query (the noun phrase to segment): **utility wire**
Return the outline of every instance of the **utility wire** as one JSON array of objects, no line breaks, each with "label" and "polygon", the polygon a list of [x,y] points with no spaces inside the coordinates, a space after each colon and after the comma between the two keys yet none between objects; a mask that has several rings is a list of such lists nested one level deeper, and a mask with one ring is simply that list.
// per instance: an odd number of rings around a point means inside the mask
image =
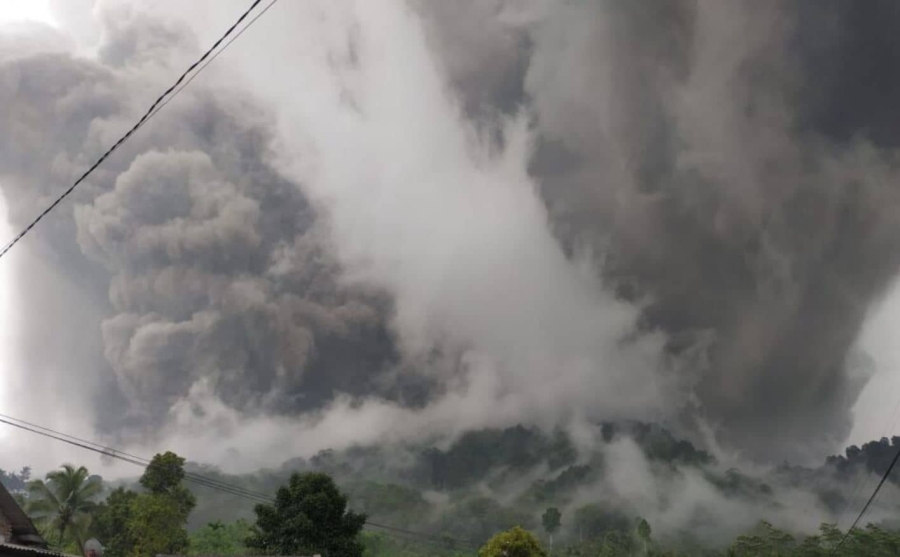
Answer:
[{"label": "utility wire", "polygon": [[[460,543],[456,540],[452,540],[447,538],[441,541],[433,540],[427,538],[409,537],[403,533],[399,534],[395,532],[385,532],[385,534],[392,536],[405,541],[410,541],[444,549],[456,549],[476,551],[478,550],[478,545],[457,545]],[[376,526],[368,522],[365,524],[369,527]],[[448,542],[452,542],[454,545],[448,545]],[[389,530],[395,530],[392,528],[385,528]],[[378,526],[375,528],[383,528],[382,526]],[[371,531],[376,531],[371,528],[368,529]]]},{"label": "utility wire", "polygon": [[[839,516],[842,519],[847,510],[855,507],[857,502],[858,497],[868,490],[869,485],[870,475],[864,471],[857,479],[850,498],[844,505]],[[890,432],[896,430],[898,415],[900,412],[900,398],[897,398],[897,402],[892,412],[887,421],[882,428],[880,438],[887,438]]]},{"label": "utility wire", "polygon": [[[850,499],[844,504],[838,519],[842,519],[847,510],[855,507],[857,499],[860,495],[868,490],[870,475],[865,471],[857,477]],[[900,397],[897,401],[892,412],[881,429],[881,433],[880,438],[887,438],[890,432],[896,429],[897,425],[897,421],[900,416]],[[895,388],[894,396],[897,394],[897,389]]]},{"label": "utility wire", "polygon": [[[188,83],[207,66],[204,63],[213,53],[235,30],[263,0],[254,0],[252,4],[218,40],[199,59],[189,66],[173,84],[154,101],[138,122],[121,137],[90,167],[66,190],[58,197],[0,250],[0,259],[39,223],[42,219],[54,209],[67,197],[98,167],[115,151],[152,117],[180,91],[179,86]],[[188,79],[189,74],[203,64],[194,76]],[[233,40],[233,39],[224,46],[223,51]],[[247,27],[255,21],[258,17],[253,19]]]},{"label": "utility wire", "polygon": [[220,55],[251,26],[271,8],[278,0],[271,0],[271,2],[259,13],[253,18],[236,34],[227,42],[211,57],[186,81],[168,98],[159,106],[153,112],[148,119],[151,118],[160,111],[186,87],[210,64]]},{"label": "utility wire", "polygon": [[[145,468],[150,464],[151,460],[122,451],[4,414],[0,413],[0,423],[14,427],[62,442],[74,446]],[[185,472],[185,479],[199,485],[253,501],[257,503],[272,503],[276,501],[275,497],[246,489],[195,473]],[[479,544],[472,540],[455,539],[432,535],[377,523],[370,521],[366,521],[366,526],[376,528],[403,535],[407,539],[447,547],[447,542],[451,542],[458,546],[473,549],[477,548]]]},{"label": "utility wire", "polygon": [[[63,434],[45,431],[30,426],[16,423],[5,418],[0,418],[0,422],[9,425],[47,437],[81,448],[145,468],[150,462],[145,459],[135,458],[109,448],[100,448],[97,444],[82,440]],[[271,503],[275,499],[257,494],[252,494],[243,489],[237,488],[195,474],[185,473],[185,479],[194,483],[226,492],[239,497],[252,498],[257,502]]]},{"label": "utility wire", "polygon": [[[0,250],[1,258],[38,223],[67,197],[97,168],[132,135],[164,108],[208,66],[278,1],[273,0],[232,37],[217,51],[218,47],[262,1],[256,0],[203,56],[191,65],[163,94],[159,96],[136,124],[109,149],[61,195]],[[0,423],[11,426],[142,467],[149,465],[150,461],[144,458],[3,414],[0,414]],[[275,498],[197,474],[185,472],[185,479],[199,485],[258,502],[275,503]],[[477,546],[477,542],[435,536],[367,521],[364,525],[403,535],[405,539],[445,547],[448,541],[456,544]]]},{"label": "utility wire", "polygon": [[870,497],[851,526],[832,551],[832,555],[836,554],[837,550],[842,546],[851,533],[857,526],[889,476],[894,467],[900,459],[900,446],[898,446],[896,453],[893,459]]},{"label": "utility wire", "polygon": [[[472,540],[444,537],[416,532],[415,535],[424,538],[430,538],[433,543],[439,544],[444,547],[450,542],[474,549],[478,548],[480,544]],[[411,534],[409,530],[367,521],[366,524],[370,526],[393,532],[404,534]]]},{"label": "utility wire", "polygon": [[[11,421],[46,432],[55,439],[77,446],[88,445],[90,449],[110,457],[117,458],[145,467],[150,464],[150,460],[106,446],[47,428],[24,420],[0,413],[0,422],[7,423]],[[265,498],[265,502],[273,502],[274,498],[266,496],[217,480],[192,473],[186,471],[186,478],[209,487],[213,485],[258,498]]]}]

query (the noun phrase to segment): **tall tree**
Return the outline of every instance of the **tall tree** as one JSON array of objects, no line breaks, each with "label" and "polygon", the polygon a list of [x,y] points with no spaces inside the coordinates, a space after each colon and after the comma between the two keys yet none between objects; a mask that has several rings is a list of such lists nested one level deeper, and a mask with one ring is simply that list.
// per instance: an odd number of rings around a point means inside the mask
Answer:
[{"label": "tall tree", "polygon": [[551,507],[546,509],[546,510],[542,516],[542,523],[545,530],[549,534],[550,550],[550,554],[552,557],[553,541],[553,534],[559,529],[561,522],[561,512],[555,507]]},{"label": "tall tree", "polygon": [[128,555],[132,557],[154,557],[160,554],[178,554],[188,547],[189,540],[186,525],[189,514],[196,504],[194,496],[181,483],[185,476],[184,467],[185,459],[171,452],[155,455],[139,481],[146,491],[133,498],[128,505],[126,536],[133,545]]},{"label": "tall tree", "polygon": [[[80,538],[82,533],[75,531],[75,525],[85,525],[90,519],[90,512],[94,510],[97,504],[94,500],[102,490],[102,482],[97,478],[92,478],[84,466],[76,468],[69,464],[65,464],[58,470],[48,473],[44,480],[35,480],[28,483],[29,498],[28,511],[34,519],[57,533],[57,545],[62,546],[67,533],[74,534],[76,538]],[[84,540],[77,539],[79,544]]]},{"label": "tall tree", "polygon": [[339,491],[331,477],[322,473],[294,473],[287,484],[278,490],[275,505],[258,504],[255,508],[257,519],[252,535],[246,540],[247,547],[269,554],[287,555],[320,554],[324,557],[360,557],[364,551],[359,536],[367,516],[347,510],[347,497]]},{"label": "tall tree", "polygon": [[636,538],[640,541],[644,555],[648,554],[649,549],[651,542],[651,536],[652,530],[649,524],[645,519],[638,517],[636,520],[635,530]]},{"label": "tall tree", "polygon": [[172,452],[167,452],[156,455],[146,469],[140,480],[140,484],[146,489],[149,494],[169,497],[178,503],[183,514],[187,516],[196,505],[196,500],[194,496],[187,488],[182,485],[185,475],[184,467],[185,459]]},{"label": "tall tree", "polygon": [[141,494],[132,502],[130,518],[128,524],[128,532],[135,542],[129,557],[155,557],[159,555],[176,555],[188,548],[189,539],[185,524],[187,518],[178,500],[170,496],[155,494]]}]

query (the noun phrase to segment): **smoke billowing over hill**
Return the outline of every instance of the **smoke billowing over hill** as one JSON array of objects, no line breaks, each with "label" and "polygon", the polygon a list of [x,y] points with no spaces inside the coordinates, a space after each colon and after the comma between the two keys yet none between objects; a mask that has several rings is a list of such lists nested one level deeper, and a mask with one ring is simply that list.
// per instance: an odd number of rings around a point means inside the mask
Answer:
[{"label": "smoke billowing over hill", "polygon": [[[852,426],[850,410],[872,369],[855,344],[869,311],[891,284],[900,265],[900,230],[894,69],[900,53],[891,31],[900,16],[890,3],[732,1],[616,2],[488,1],[465,4],[418,1],[282,3],[137,135],[16,249],[13,317],[19,341],[9,355],[5,403],[13,414],[47,406],[51,425],[73,424],[120,445],[171,449],[239,472],[357,444],[454,442],[473,430],[524,425],[548,435],[560,430],[583,455],[599,444],[594,423],[631,421],[661,424],[720,462],[740,457],[766,464],[819,459],[837,450]],[[22,226],[106,148],[238,9],[242,3],[106,0],[92,6],[93,36],[84,27],[54,30],[37,26],[0,27],[0,186],[13,227]],[[624,500],[717,497],[694,472],[620,496]],[[642,462],[629,444],[607,442],[610,462]]]}]

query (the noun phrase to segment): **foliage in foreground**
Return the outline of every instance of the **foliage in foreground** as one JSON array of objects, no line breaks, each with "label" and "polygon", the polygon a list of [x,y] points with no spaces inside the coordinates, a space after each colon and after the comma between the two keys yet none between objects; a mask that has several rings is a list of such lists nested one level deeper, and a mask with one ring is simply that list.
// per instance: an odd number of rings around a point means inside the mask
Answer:
[{"label": "foliage in foreground", "polygon": [[859,556],[876,557],[886,557],[900,555],[900,533],[888,531],[871,524],[862,529],[854,529],[841,544],[845,534],[833,524],[822,524],[818,535],[806,537],[799,540],[766,522],[762,522],[756,532],[739,536],[728,551],[727,557],[753,557],[760,555],[779,557],[824,557],[828,556],[853,557]]},{"label": "foliage in foreground", "polygon": [[252,534],[246,540],[247,547],[265,554],[288,555],[320,554],[324,557],[362,557],[364,548],[358,539],[367,516],[348,510],[347,497],[340,492],[330,476],[320,473],[292,474],[288,484],[277,491],[275,505],[260,504],[255,507],[257,518]]},{"label": "foliage in foreground", "polygon": [[453,549],[451,544],[442,544],[438,542],[425,542],[397,537],[379,532],[363,531],[359,537],[363,546],[363,557],[472,557],[473,552],[461,549]]},{"label": "foliage in foreground", "polygon": [[520,527],[515,527],[507,531],[499,533],[490,539],[479,551],[479,557],[546,557],[546,553],[534,535]]},{"label": "foliage in foreground", "polygon": [[102,490],[102,482],[92,477],[84,466],[77,467],[65,463],[60,469],[48,473],[44,480],[39,479],[29,482],[27,486],[29,497],[27,510],[34,520],[49,536],[57,546],[63,547],[68,537],[77,541],[79,547],[85,539],[86,528],[90,520],[90,514],[97,505],[95,500]]},{"label": "foliage in foreground", "polygon": [[[79,554],[82,540],[96,536],[106,547],[105,557],[152,557],[160,553],[185,555],[318,554],[329,557],[471,557],[482,543],[479,556],[536,557],[551,553],[556,557],[810,557],[900,556],[900,531],[873,524],[853,531],[841,544],[843,532],[833,525],[824,524],[814,536],[784,531],[765,521],[724,546],[710,547],[691,540],[686,532],[679,537],[655,539],[651,523],[640,518],[630,519],[599,501],[575,508],[558,503],[570,480],[584,477],[582,468],[568,466],[555,480],[541,484],[526,497],[505,505],[485,495],[462,491],[449,492],[444,500],[436,502],[429,493],[408,485],[361,479],[346,483],[347,493],[342,492],[330,475],[319,472],[295,473],[279,491],[275,504],[256,507],[257,521],[211,521],[188,534],[187,519],[194,512],[195,496],[183,484],[184,460],[171,453],[156,456],[135,490],[122,488],[100,493],[101,480],[79,467],[69,466],[53,472],[42,481],[28,483],[33,488],[23,492],[21,479],[29,474],[4,475],[4,481],[18,485],[18,494],[26,496],[26,508],[38,521],[51,544],[69,554]],[[372,513],[376,522],[423,533],[420,537],[385,532],[362,532],[366,514]],[[198,492],[202,504],[209,505],[205,491]],[[247,504],[242,500],[228,502],[233,506]]]},{"label": "foliage in foreground", "polygon": [[246,538],[252,533],[252,525],[248,521],[240,519],[231,523],[224,523],[220,521],[212,522],[190,534],[190,538],[188,554],[193,556],[206,555],[236,556],[249,554],[245,542]]}]

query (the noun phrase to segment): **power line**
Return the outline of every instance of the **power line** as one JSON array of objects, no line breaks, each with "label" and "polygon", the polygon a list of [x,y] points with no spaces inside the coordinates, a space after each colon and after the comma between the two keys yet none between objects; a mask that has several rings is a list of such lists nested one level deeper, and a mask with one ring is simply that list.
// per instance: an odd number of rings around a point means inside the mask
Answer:
[{"label": "power line", "polygon": [[[370,527],[374,526],[377,528],[384,528],[393,532],[386,532],[386,534],[396,537],[405,541],[410,541],[444,549],[466,549],[474,551],[478,550],[478,544],[468,545],[458,545],[459,541],[447,538],[440,541],[438,539],[432,540],[427,538],[415,537],[408,537],[404,534],[398,535],[397,529],[375,525],[368,522],[365,524]],[[447,544],[451,541],[453,545]],[[402,528],[399,532],[403,532]]]},{"label": "power line", "polygon": [[[199,59],[189,66],[173,84],[154,101],[138,122],[121,137],[90,167],[69,187],[0,250],[1,258],[67,197],[97,168],[115,151],[164,106],[182,90],[183,81],[185,86],[209,64],[204,64],[213,53],[235,30],[263,0],[254,0],[251,5],[235,22]],[[260,17],[256,16],[235,38]],[[186,82],[188,77],[199,65],[200,69]],[[232,43],[233,39],[224,45],[220,53]],[[263,13],[274,4],[274,0]],[[217,53],[210,61],[215,58]]]},{"label": "power line", "polygon": [[[47,437],[112,458],[145,468],[151,461],[136,457],[87,441],[38,426],[33,426],[13,422],[5,417],[0,417],[0,422],[21,429]],[[185,473],[185,479],[193,483],[226,492],[239,497],[252,498],[257,502],[273,503],[274,499],[268,496],[257,494],[214,480],[190,473]]]},{"label": "power line", "polygon": [[[109,457],[118,459],[138,466],[145,467],[151,462],[147,459],[140,457],[90,441],[67,434],[10,416],[0,413],[0,422],[27,431],[50,438]],[[256,502],[275,503],[274,497],[249,490],[197,474],[186,472],[185,479],[203,486],[222,491],[236,496],[255,500]],[[417,536],[421,539],[425,538],[435,543],[448,541],[442,538],[404,529],[366,521],[366,525],[412,536]],[[461,542],[472,543],[467,540],[449,540],[457,543]]]},{"label": "power line", "polygon": [[900,458],[900,446],[898,446],[894,457],[872,494],[854,521],[850,528],[841,539],[839,543],[832,549],[832,554],[835,554],[856,527],[874,500],[896,464]]},{"label": "power line", "polygon": [[[863,472],[857,479],[850,498],[844,505],[839,516],[839,519],[843,517],[847,510],[856,506],[857,498],[868,489],[869,484],[870,474]],[[891,414],[881,430],[880,438],[887,438],[890,432],[896,429],[898,416],[900,412],[900,398],[897,398],[897,402]]]},{"label": "power line", "polygon": [[[145,458],[67,434],[24,420],[0,413],[0,422],[5,423],[12,421],[24,424],[29,431],[33,428],[47,432],[50,437],[79,447],[88,449],[101,454],[122,460],[145,467],[150,464],[150,460]],[[266,502],[273,502],[274,498],[257,493],[210,478],[201,476],[197,474],[186,472],[186,478],[208,486],[217,485],[230,490],[239,491],[249,496],[266,498]],[[88,447],[82,447],[82,445],[88,445]]]},{"label": "power line", "polygon": [[[444,537],[416,532],[415,535],[421,538],[427,538],[431,539],[433,543],[439,544],[446,548],[447,542],[451,542],[454,544],[461,544],[469,547],[473,549],[477,549],[479,544],[473,540]],[[396,527],[375,523],[370,521],[366,521],[366,525],[398,533],[407,534],[411,534],[411,531]]]},{"label": "power line", "polygon": [[251,26],[271,8],[278,0],[271,0],[271,2],[259,13],[253,18],[219,50],[210,58],[184,83],[150,115],[151,118],[160,111],[197,77],[201,72],[217,58],[236,40]]},{"label": "power line", "polygon": [[[164,108],[208,66],[278,1],[273,0],[232,37],[217,51],[218,47],[262,1],[256,0],[224,34],[162,94],[154,102],[137,123],[108,150],[72,185],[26,227],[0,250],[0,258],[4,255],[42,219],[58,205],[117,149],[139,129]],[[150,460],[7,415],[0,413],[0,422],[27,431],[145,468],[150,464]],[[185,479],[199,485],[258,502],[271,503],[277,501],[274,497],[249,490],[194,473],[185,472]],[[479,545],[473,541],[440,537],[377,523],[366,521],[364,525],[404,535],[406,539],[445,547],[448,541],[460,545]],[[197,68],[196,72],[185,80]]]},{"label": "power line", "polygon": [[[230,28],[162,94],[157,98],[135,125],[110,148],[62,194],[0,250],[1,258],[48,214],[68,196],[117,149],[170,102],[252,25],[270,9],[278,0],[273,0],[217,51],[218,47],[262,1],[255,0]],[[21,429],[132,464],[146,468],[151,463],[147,459],[41,426],[0,413],[0,422]],[[275,498],[197,474],[185,472],[185,479],[199,485],[258,502],[275,503]],[[400,528],[366,521],[365,525],[403,535],[420,542],[444,546],[449,542],[466,545],[476,543],[471,541],[434,536]],[[196,69],[194,73],[187,78]]]},{"label": "power line", "polygon": [[[14,427],[112,458],[145,468],[150,464],[151,460],[122,451],[11,416],[0,413],[0,423]],[[194,473],[185,472],[185,480],[199,485],[260,503],[275,503],[275,497],[246,489],[235,485]],[[407,536],[403,539],[410,539],[443,547],[447,547],[447,542],[451,542],[460,547],[475,549],[479,545],[476,541],[442,537],[377,523],[367,520],[364,525]]]},{"label": "power line", "polygon": [[[863,493],[868,489],[870,474],[863,472],[857,480],[851,494],[851,498],[843,505],[839,519],[843,517],[847,510],[856,506],[857,497]],[[892,412],[883,426],[881,430],[881,438],[887,438],[890,432],[896,428],[898,418],[900,418],[900,397],[897,401]],[[855,527],[860,518],[858,517],[857,522],[853,522]],[[897,389],[895,387],[895,396]],[[853,527],[848,532],[852,531]],[[842,538],[841,543],[844,543]]]}]

